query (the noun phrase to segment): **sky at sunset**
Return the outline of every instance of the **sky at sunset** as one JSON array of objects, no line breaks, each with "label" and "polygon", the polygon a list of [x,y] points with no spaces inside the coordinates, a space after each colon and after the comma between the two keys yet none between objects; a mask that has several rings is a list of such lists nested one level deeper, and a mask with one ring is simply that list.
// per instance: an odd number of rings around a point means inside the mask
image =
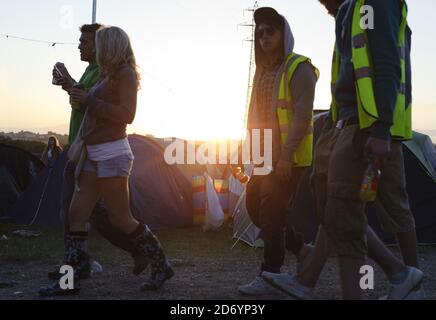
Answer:
[{"label": "sky at sunset", "polygon": [[[243,10],[253,5],[254,1],[242,0],[166,0],[162,1],[140,0],[98,0],[97,22],[123,27],[130,36],[143,77],[135,123],[129,127],[129,133],[152,134],[158,136],[176,136],[193,139],[237,138],[241,136],[245,104],[250,46],[244,41],[249,35],[249,29],[237,25],[250,19],[250,14]],[[79,79],[87,65],[80,61],[77,45],[55,45],[30,42],[0,36],[0,131],[11,131],[28,130],[45,133],[49,130],[67,134],[70,109],[67,95],[57,87],[51,85],[51,67],[58,61],[64,62],[75,79]],[[0,33],[35,39],[77,43],[80,35],[79,26],[91,21],[91,0],[43,0],[39,1],[21,0],[10,1],[0,0]],[[412,63],[413,67],[414,129],[430,134],[436,142],[436,93],[435,84],[436,64],[434,56],[436,49],[436,28],[434,24],[436,0],[409,0],[409,23],[413,31]],[[295,51],[310,57],[321,72],[316,94],[315,108],[326,109],[330,101],[330,68],[332,48],[334,40],[334,22],[317,0],[258,1],[260,6],[272,6],[288,18],[296,40]]]}]

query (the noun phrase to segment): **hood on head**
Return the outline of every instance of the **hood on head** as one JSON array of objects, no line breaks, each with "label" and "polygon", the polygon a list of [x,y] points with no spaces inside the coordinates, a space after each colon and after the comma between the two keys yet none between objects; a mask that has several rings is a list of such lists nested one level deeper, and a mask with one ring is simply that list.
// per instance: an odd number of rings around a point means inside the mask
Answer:
[{"label": "hood on head", "polygon": [[[279,15],[283,20],[283,38],[284,58],[293,52],[294,48],[294,43],[295,45],[293,34],[290,26],[287,20],[283,15]],[[255,32],[255,61],[257,67],[266,65],[266,58],[264,53],[261,48],[259,40]],[[264,8],[260,8],[259,10]]]}]

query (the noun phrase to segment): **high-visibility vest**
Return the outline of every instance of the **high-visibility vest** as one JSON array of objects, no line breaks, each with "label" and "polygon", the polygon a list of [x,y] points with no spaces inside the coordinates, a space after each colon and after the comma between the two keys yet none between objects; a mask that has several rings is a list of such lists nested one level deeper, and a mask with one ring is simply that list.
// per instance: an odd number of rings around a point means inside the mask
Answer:
[{"label": "high-visibility vest", "polygon": [[[278,98],[276,108],[276,112],[280,130],[280,134],[281,146],[283,146],[288,137],[289,125],[292,121],[294,114],[292,107],[292,91],[289,89],[291,81],[298,66],[302,63],[307,62],[311,64],[311,60],[304,56],[293,53],[286,58],[284,70],[282,74],[278,90]],[[307,133],[299,145],[296,151],[293,155],[293,159],[288,159],[297,167],[307,167],[312,165],[313,135],[313,111],[310,126]],[[317,68],[312,65],[317,78],[319,78],[319,72]]]},{"label": "high-visibility vest", "polygon": [[[357,0],[353,11],[352,28],[352,61],[354,70],[359,122],[361,130],[371,127],[379,118],[377,106],[374,91],[373,78],[374,72],[366,29],[362,28],[361,23],[361,17],[360,9],[365,4],[365,0]],[[398,48],[401,59],[401,83],[397,95],[397,99],[394,111],[393,120],[393,124],[390,129],[391,136],[395,139],[406,140],[412,138],[412,131],[411,120],[412,112],[411,103],[406,107],[406,65],[405,61],[406,55],[405,39],[407,24],[407,4],[402,0],[402,19],[398,39]],[[335,44],[332,67],[332,97],[331,114],[334,122],[338,121],[338,112],[337,103],[334,97],[334,89],[339,77],[340,67],[340,55],[337,47]]]}]

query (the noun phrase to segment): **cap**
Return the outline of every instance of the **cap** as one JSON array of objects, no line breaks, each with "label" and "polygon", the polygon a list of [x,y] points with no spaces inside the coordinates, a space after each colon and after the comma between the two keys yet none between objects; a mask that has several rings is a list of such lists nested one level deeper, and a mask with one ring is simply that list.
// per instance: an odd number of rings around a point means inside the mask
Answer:
[{"label": "cap", "polygon": [[274,9],[270,7],[261,7],[254,12],[254,18],[256,25],[258,25],[262,23],[271,24],[277,26],[283,26],[284,21],[282,16]]}]

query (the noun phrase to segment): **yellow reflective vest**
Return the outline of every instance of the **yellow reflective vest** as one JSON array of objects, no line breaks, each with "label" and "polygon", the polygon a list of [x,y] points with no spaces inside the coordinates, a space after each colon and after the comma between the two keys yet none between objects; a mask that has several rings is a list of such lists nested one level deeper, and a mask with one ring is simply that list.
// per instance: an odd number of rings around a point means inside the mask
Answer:
[{"label": "yellow reflective vest", "polygon": [[[307,62],[311,63],[310,59],[304,56],[293,53],[286,57],[284,72],[282,73],[278,90],[278,98],[276,108],[276,113],[280,129],[280,134],[281,146],[283,147],[288,137],[289,125],[292,121],[294,114],[292,110],[292,93],[289,89],[291,81],[298,66],[302,63]],[[307,167],[312,165],[313,135],[313,112],[312,114],[311,124],[306,135],[301,142],[293,155],[293,159],[289,159],[289,161],[293,162],[295,167]],[[319,72],[317,68],[312,65],[317,78],[319,78]]]},{"label": "yellow reflective vest", "polygon": [[[362,17],[360,11],[362,6],[365,5],[365,0],[356,0],[356,4],[353,12],[352,27],[352,60],[356,82],[356,91],[360,129],[365,129],[371,127],[378,119],[378,111],[374,92],[373,81],[373,75],[374,73],[366,29],[362,29],[361,22]],[[403,0],[402,1],[402,20],[398,37],[398,48],[401,58],[401,84],[397,95],[397,99],[394,111],[393,124],[390,130],[391,136],[395,139],[406,140],[412,138],[411,114],[411,104],[406,107],[406,65],[405,60],[406,54],[405,39],[407,23],[407,7]],[[339,76],[340,64],[340,57],[337,47],[335,46],[332,68],[332,90],[333,98],[331,108],[332,119],[335,123],[338,118],[338,113],[337,104],[334,97],[334,88]]]}]

